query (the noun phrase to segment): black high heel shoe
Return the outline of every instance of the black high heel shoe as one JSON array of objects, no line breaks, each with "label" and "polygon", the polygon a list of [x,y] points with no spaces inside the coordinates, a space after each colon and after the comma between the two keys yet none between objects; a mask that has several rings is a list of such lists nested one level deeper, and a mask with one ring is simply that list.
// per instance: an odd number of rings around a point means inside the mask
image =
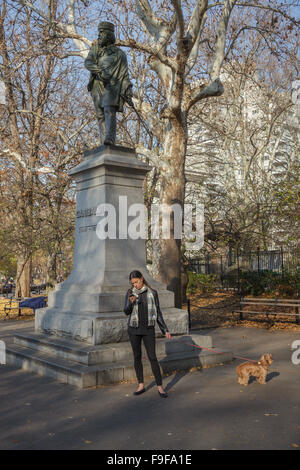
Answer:
[{"label": "black high heel shoe", "polygon": [[160,397],[165,398],[169,397],[168,396],[168,394],[166,392],[162,393],[158,391],[158,392],[160,396]]},{"label": "black high heel shoe", "polygon": [[139,395],[145,392],[146,391],[145,388],[142,389],[133,393],[135,395]]}]

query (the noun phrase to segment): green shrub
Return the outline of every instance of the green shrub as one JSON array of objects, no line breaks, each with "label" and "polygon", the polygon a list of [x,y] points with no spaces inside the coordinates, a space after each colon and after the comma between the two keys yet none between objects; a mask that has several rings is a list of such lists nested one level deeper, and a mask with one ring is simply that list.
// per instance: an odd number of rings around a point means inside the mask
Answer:
[{"label": "green shrub", "polygon": [[203,293],[209,293],[213,292],[216,288],[218,281],[218,279],[216,275],[210,274],[205,274],[201,273],[199,274],[192,272],[188,271],[187,273],[188,277],[187,293],[192,294],[199,290]]},{"label": "green shrub", "polygon": [[289,272],[278,273],[266,270],[265,270],[258,272],[240,272],[240,289],[242,295],[249,295],[258,296],[264,293],[280,297],[300,297],[300,272],[288,273]]},{"label": "green shrub", "polygon": [[[239,275],[240,283],[240,291],[243,296],[248,295],[259,296],[265,293],[275,297],[279,297],[296,298],[300,297],[300,271],[279,273],[266,270],[258,271],[248,271],[246,272],[240,271]],[[199,274],[188,271],[188,280],[187,293],[191,294],[199,290],[203,293],[209,293],[214,291],[219,284],[217,275],[207,274]],[[238,288],[238,278],[237,271],[222,275],[222,283],[224,287]]]},{"label": "green shrub", "polygon": [[251,295],[258,296],[262,294],[264,292],[265,288],[265,281],[263,276],[256,272],[250,271],[248,272],[241,272],[240,275],[240,291],[242,295]]}]

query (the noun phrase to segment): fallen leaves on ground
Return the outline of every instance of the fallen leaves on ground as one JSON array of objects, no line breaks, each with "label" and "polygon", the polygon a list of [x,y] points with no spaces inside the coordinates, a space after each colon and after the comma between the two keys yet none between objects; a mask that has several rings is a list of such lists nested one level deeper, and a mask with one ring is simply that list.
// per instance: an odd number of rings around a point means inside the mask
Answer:
[{"label": "fallen leaves on ground", "polygon": [[[273,330],[287,330],[300,331],[300,325],[296,324],[294,316],[281,316],[274,319],[274,314],[269,314],[269,320],[265,314],[249,315],[246,314],[247,310],[253,310],[253,306],[244,306],[244,320],[239,320],[239,313],[232,313],[232,310],[240,310],[239,305],[239,295],[235,293],[218,291],[210,294],[205,294],[197,292],[189,296],[191,309],[191,322],[192,328],[232,327],[238,326],[245,327],[252,327]],[[285,307],[284,312],[293,314],[295,311],[293,307]],[[260,306],[261,312],[271,308],[264,306]],[[265,297],[266,301],[271,296],[265,295],[260,295],[259,298]],[[245,298],[256,299],[252,295]],[[187,303],[182,307],[187,310]]]}]

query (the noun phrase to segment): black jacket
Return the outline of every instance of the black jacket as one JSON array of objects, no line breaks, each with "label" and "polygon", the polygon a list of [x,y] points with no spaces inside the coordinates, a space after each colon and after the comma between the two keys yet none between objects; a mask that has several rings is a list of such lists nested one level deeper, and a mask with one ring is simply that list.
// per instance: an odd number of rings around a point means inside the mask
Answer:
[{"label": "black jacket", "polygon": [[[162,312],[161,312],[159,303],[158,294],[156,290],[152,289],[153,294],[157,312],[157,322],[160,329],[163,335],[165,335],[168,330],[163,318]],[[125,297],[124,312],[126,315],[131,315],[133,308],[134,304],[129,300],[129,293],[130,289],[128,289],[128,290]],[[130,319],[129,317],[128,325],[129,325]]]}]

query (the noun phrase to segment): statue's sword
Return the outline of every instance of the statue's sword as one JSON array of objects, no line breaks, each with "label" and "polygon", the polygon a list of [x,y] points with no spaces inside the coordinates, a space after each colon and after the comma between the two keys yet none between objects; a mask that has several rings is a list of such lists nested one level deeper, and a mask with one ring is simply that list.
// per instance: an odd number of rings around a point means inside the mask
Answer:
[{"label": "statue's sword", "polygon": [[122,95],[121,95],[124,100],[135,112],[138,118],[138,119],[148,134],[151,138],[154,138],[154,134],[151,131],[148,126],[135,107],[133,101]]}]

